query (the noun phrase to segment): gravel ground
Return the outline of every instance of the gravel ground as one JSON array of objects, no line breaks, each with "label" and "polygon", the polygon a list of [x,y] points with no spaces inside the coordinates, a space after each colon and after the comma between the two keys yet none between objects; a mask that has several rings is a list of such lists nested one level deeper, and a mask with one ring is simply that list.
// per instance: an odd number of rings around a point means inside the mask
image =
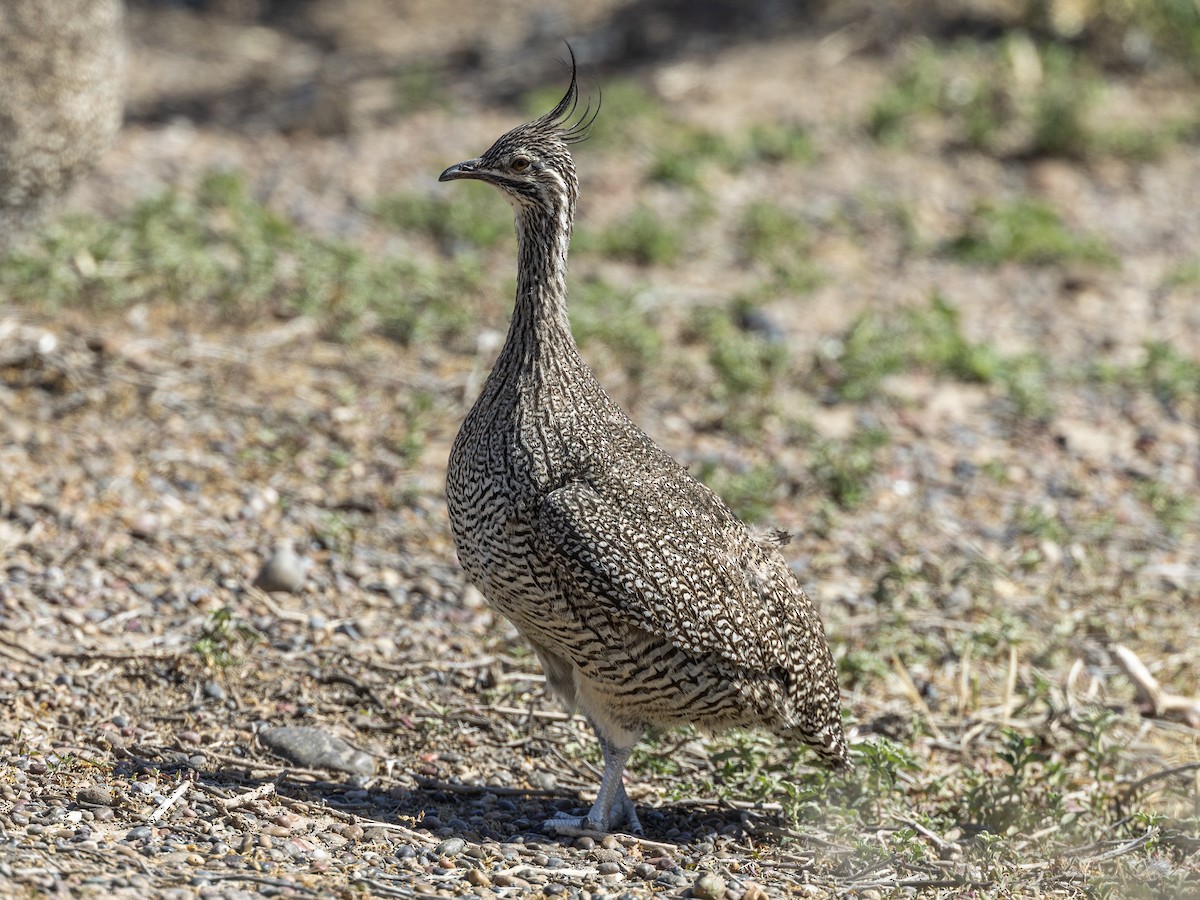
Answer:
[{"label": "gravel ground", "polygon": [[[1100,889],[1179,897],[1196,888],[1195,721],[1150,715],[1119,664],[1117,645],[1131,647],[1171,693],[1200,695],[1196,490],[1200,475],[1200,406],[1195,395],[1074,375],[1096,360],[1144,373],[1148,342],[1170,342],[1186,361],[1200,358],[1199,281],[1173,280],[1200,247],[1200,154],[1185,140],[1153,160],[1006,160],[950,150],[935,129],[894,150],[867,139],[860,123],[902,65],[904,49],[878,46],[901,21],[746,22],[737,42],[697,27],[684,42],[655,42],[652,9],[595,2],[486,26],[489,5],[467,3],[453,23],[436,4],[361,4],[355,16],[304,3],[290,13],[229,3],[203,14],[177,6],[134,6],[130,119],[112,152],[70,199],[67,212],[116,217],[167,185],[189,192],[214,165],[243,172],[254,195],[298,226],[379,254],[438,255],[428,238],[388,231],[364,211],[382,194],[430,187],[443,166],[478,153],[521,113],[506,103],[527,83],[557,84],[552,33],[581,34],[576,51],[643,78],[678,116],[732,132],[768,117],[804,122],[818,151],[809,165],[715,174],[711,190],[730,210],[769,196],[803,210],[821,280],[809,293],[764,302],[757,325],[787,346],[792,365],[771,389],[783,409],[750,435],[732,426],[703,343],[688,335],[690,309],[742,293],[763,274],[738,256],[723,210],[673,266],[580,257],[572,277],[634,284],[665,342],[650,378],[637,378],[603,340],[584,349],[615,396],[671,452],[702,471],[770,472],[752,491],[770,523],[794,531],[793,560],[827,620],[855,741],[885,736],[910,749],[923,768],[881,789],[879,820],[857,832],[815,815],[796,823],[779,797],[740,796],[716,738],[665,734],[635,758],[629,785],[648,835],[553,840],[536,829],[549,814],[584,806],[601,773],[589,729],[546,698],[536,659],[461,575],[441,495],[447,449],[503,334],[512,244],[487,254],[488,297],[471,299],[467,346],[403,345],[372,333],[336,342],[310,317],[266,316],[235,326],[208,311],[152,302],[111,311],[0,304],[0,704],[0,882],[0,894],[22,897],[512,896],[761,898],[768,896],[1093,896]],[[847,329],[864,312],[921,309],[934,288],[954,302],[965,338],[1005,356],[1037,352],[1055,361],[1040,414],[1020,416],[1010,391],[917,368],[892,374],[862,401],[831,398]],[[1096,771],[1071,782],[1067,806],[1088,821],[1088,798],[1114,792],[1140,805],[1102,815],[1092,831],[1043,853],[1066,820],[1012,839],[1011,857],[981,852],[966,812],[954,829],[931,831],[922,815],[962,802],[973,770],[1005,777],[994,750],[1005,727],[1087,767],[1073,747],[1096,708],[1107,712]],[[1111,246],[1121,264],[968,266],[931,250],[958,234],[981,200],[1029,192]],[[602,144],[580,151],[585,222],[614,222],[643,200],[669,212],[673,198],[626,177],[638,149]],[[831,504],[820,449],[869,429],[887,433],[855,506]],[[1190,108],[1189,86],[1136,72],[1114,83],[1105,114]],[[446,75],[445,107],[396,110],[387,62],[397,57]],[[924,856],[897,850],[896,832],[911,827]],[[801,763],[788,779],[817,777]]]}]

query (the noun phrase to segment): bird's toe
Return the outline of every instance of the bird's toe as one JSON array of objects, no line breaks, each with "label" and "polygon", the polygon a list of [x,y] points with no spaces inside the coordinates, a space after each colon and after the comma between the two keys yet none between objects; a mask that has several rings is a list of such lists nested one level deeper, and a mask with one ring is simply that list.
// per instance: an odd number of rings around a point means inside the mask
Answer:
[{"label": "bird's toe", "polygon": [[599,837],[607,835],[610,831],[608,822],[598,822],[589,816],[574,816],[563,813],[559,813],[541,823],[542,827],[553,834],[576,837],[586,836]]}]

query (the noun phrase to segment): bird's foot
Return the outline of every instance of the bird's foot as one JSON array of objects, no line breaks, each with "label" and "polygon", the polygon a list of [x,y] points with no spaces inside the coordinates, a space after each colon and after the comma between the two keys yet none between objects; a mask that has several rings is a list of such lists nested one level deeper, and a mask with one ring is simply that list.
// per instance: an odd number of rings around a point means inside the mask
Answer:
[{"label": "bird's foot", "polygon": [[603,814],[594,807],[586,816],[575,816],[564,813],[559,813],[542,823],[542,827],[555,834],[574,837],[589,836],[595,838],[604,836],[615,830],[620,830],[640,837],[644,832],[633,803],[622,791],[619,801],[611,816]]},{"label": "bird's foot", "polygon": [[549,833],[564,836],[579,837],[586,836],[597,838],[601,838],[609,833],[609,829],[603,826],[607,823],[597,823],[588,816],[574,816],[563,813],[559,813],[551,818],[544,821],[541,827]]}]

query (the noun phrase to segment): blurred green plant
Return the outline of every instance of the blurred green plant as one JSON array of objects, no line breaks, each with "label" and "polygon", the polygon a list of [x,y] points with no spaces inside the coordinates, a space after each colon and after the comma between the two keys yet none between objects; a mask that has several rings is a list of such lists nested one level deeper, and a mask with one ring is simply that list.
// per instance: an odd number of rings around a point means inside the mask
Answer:
[{"label": "blurred green plant", "polygon": [[618,289],[601,279],[589,278],[574,287],[572,298],[571,323],[574,335],[581,346],[597,343],[605,345],[633,381],[640,381],[649,375],[660,361],[663,347],[661,334],[654,320],[638,303],[637,293]]},{"label": "blurred green plant", "polygon": [[962,39],[946,44],[920,42],[872,108],[866,123],[868,132],[883,144],[898,145],[908,140],[917,121],[940,121],[946,140],[997,156],[1054,156],[1078,159],[1106,154],[1135,159],[1151,158],[1195,132],[1200,122],[1195,118],[1165,121],[1152,125],[1100,122],[1091,113],[1103,93],[1104,80],[1098,64],[1067,42],[1035,41],[1021,29],[1009,29],[996,41]]},{"label": "blurred green plant", "polygon": [[782,289],[794,292],[810,291],[822,280],[820,273],[810,260],[811,238],[808,229],[801,218],[770,201],[759,201],[749,205],[742,214],[737,231],[738,239],[743,254],[747,259],[763,264],[770,273],[769,291],[774,292]]},{"label": "blurred green plant", "polygon": [[392,195],[379,201],[375,208],[376,216],[383,222],[395,228],[425,234],[434,240],[445,254],[454,256],[468,250],[481,251],[494,246],[513,232],[511,218],[501,213],[502,203],[491,186],[467,184],[451,196],[436,196],[426,193]]},{"label": "blurred green plant", "polygon": [[758,465],[735,471],[710,460],[705,460],[696,467],[696,477],[718,494],[733,511],[745,521],[752,523],[760,521],[768,515],[775,501],[780,482],[779,473],[770,465]]},{"label": "blurred green plant", "polygon": [[871,428],[857,430],[848,439],[833,439],[822,441],[816,445],[810,466],[811,476],[816,485],[840,508],[849,509],[858,505],[868,494],[871,478],[877,470],[877,451],[890,442],[890,437],[884,429]]},{"label": "blurred green plant", "polygon": [[51,310],[66,306],[113,310],[145,302],[170,302],[197,314],[240,324],[271,316],[309,315],[318,320],[325,335],[345,340],[380,320],[384,333],[403,341],[430,338],[446,341],[461,334],[470,310],[463,300],[478,288],[483,278],[479,267],[461,264],[429,267],[409,260],[371,258],[350,245],[306,232],[254,199],[241,176],[225,170],[206,173],[193,193],[173,189],[138,203],[128,213],[112,220],[84,217],[62,219],[46,226],[27,246],[0,259],[0,292],[10,302]]},{"label": "blurred green plant", "polygon": [[678,261],[685,247],[684,230],[679,224],[672,223],[646,206],[639,206],[623,219],[598,232],[582,229],[576,234],[575,249],[581,253],[597,253],[647,266],[670,265]]},{"label": "blurred green plant", "polygon": [[976,264],[991,265],[1012,262],[1033,265],[1059,265],[1072,262],[1088,262],[1115,266],[1117,259],[1098,237],[1076,235],[1068,229],[1054,210],[1042,203],[1025,198],[1018,198],[1005,204],[981,203],[965,231],[947,245],[947,253],[959,259]]},{"label": "blurred green plant", "polygon": [[253,626],[236,615],[231,607],[225,605],[211,613],[202,625],[200,636],[192,643],[192,648],[202,659],[208,667],[226,668],[241,662],[239,651],[260,642],[263,637]]}]

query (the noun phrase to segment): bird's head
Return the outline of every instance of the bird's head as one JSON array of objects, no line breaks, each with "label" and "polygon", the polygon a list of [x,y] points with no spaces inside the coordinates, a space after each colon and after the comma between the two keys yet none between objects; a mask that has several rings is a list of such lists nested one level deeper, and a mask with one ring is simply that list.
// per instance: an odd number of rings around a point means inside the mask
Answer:
[{"label": "bird's head", "polygon": [[540,213],[565,216],[567,222],[572,221],[578,193],[578,180],[568,145],[585,140],[599,110],[599,104],[593,112],[590,102],[576,120],[575,116],[579,101],[574,53],[569,48],[571,77],[566,93],[556,106],[543,116],[514,128],[500,138],[481,156],[447,168],[438,180],[475,179],[495,185],[509,201],[518,216]]}]

